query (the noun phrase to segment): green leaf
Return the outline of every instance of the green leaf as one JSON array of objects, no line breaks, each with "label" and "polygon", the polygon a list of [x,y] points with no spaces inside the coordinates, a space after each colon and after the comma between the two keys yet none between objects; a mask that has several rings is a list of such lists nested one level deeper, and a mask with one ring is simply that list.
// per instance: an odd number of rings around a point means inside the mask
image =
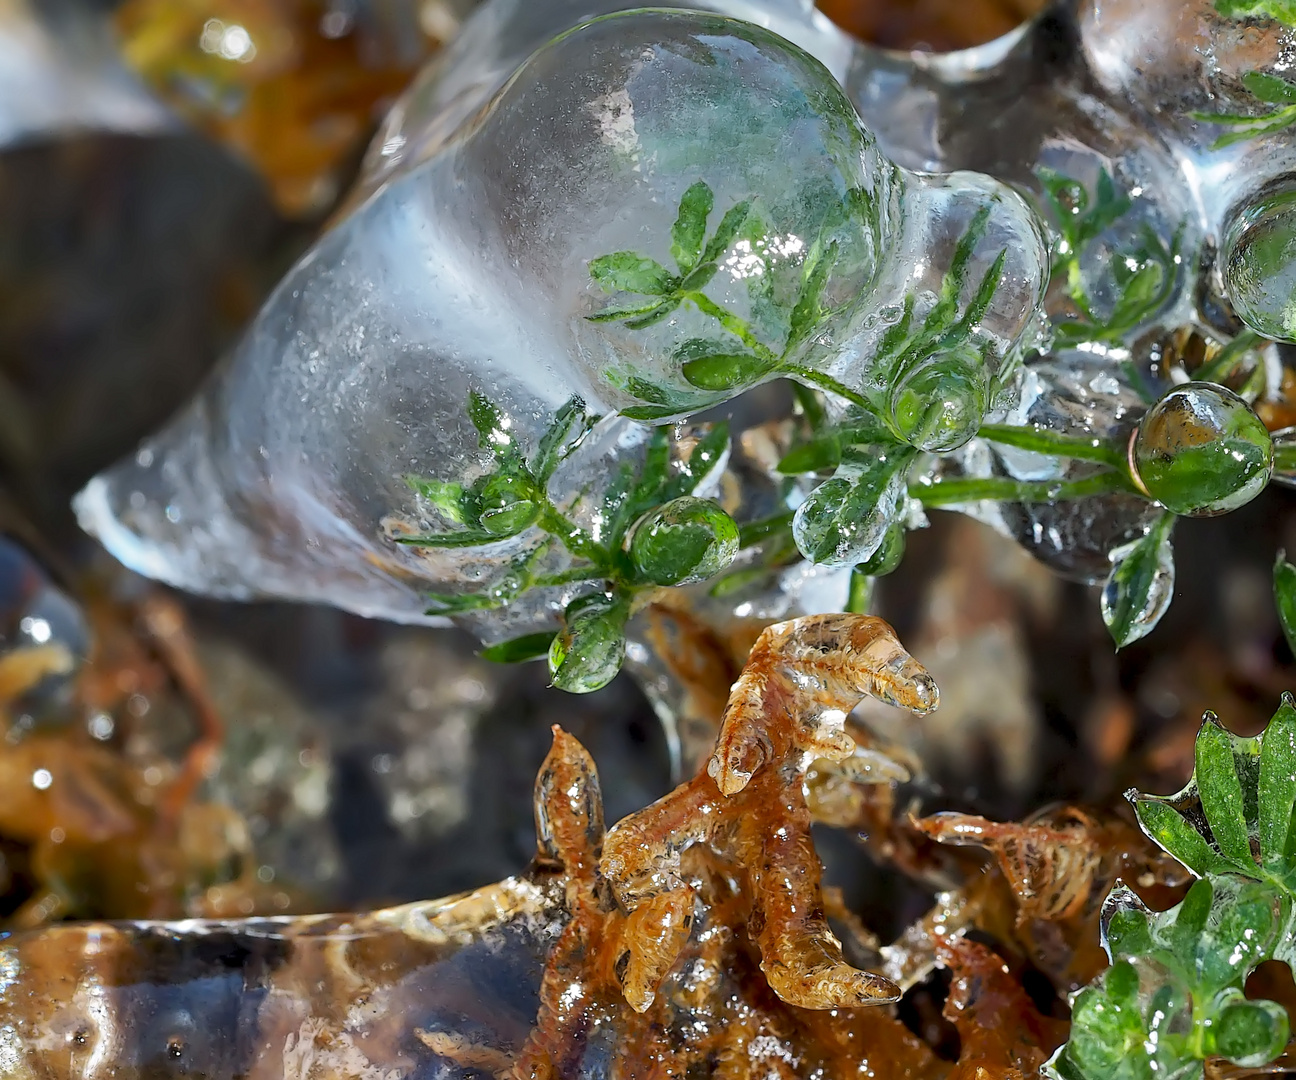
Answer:
[{"label": "green leaf", "polygon": [[464,530],[455,532],[439,534],[424,534],[396,537],[395,542],[404,546],[451,549],[478,546],[498,542],[502,537],[483,530]]},{"label": "green leaf", "polygon": [[699,582],[716,576],[731,565],[739,550],[739,530],[732,518],[714,501],[685,495],[652,508],[635,523],[629,544],[630,559],[640,578],[657,585],[674,586]]},{"label": "green leaf", "polygon": [[1178,794],[1162,797],[1128,793],[1144,832],[1197,875],[1233,874],[1274,884],[1296,902],[1296,833],[1293,829],[1293,810],[1296,803],[1296,704],[1286,695],[1265,732],[1253,739],[1232,735],[1208,713],[1197,738],[1194,776]]},{"label": "green leaf", "polygon": [[612,306],[586,317],[586,321],[597,323],[636,319],[644,316],[657,315],[661,309],[667,306],[664,301],[654,301],[645,303],[620,306]]},{"label": "green leaf", "polygon": [[748,199],[737,203],[726,212],[713,236],[706,246],[699,261],[704,264],[717,262],[722,254],[730,247],[746,222],[752,208],[752,200]]},{"label": "green leaf", "polygon": [[1257,71],[1252,71],[1244,74],[1241,81],[1247,90],[1261,101],[1268,104],[1285,105],[1296,104],[1296,83],[1273,74]]},{"label": "green leaf", "polygon": [[961,321],[962,325],[969,329],[975,329],[986,315],[1001,281],[1007,253],[1005,248],[998,255],[983,277]]},{"label": "green leaf", "polygon": [[1197,737],[1195,752],[1195,777],[1202,808],[1211,826],[1215,841],[1223,855],[1236,864],[1251,865],[1251,852],[1240,781],[1234,767],[1234,758],[1228,733],[1209,714]]},{"label": "green leaf", "polygon": [[743,352],[719,352],[699,355],[685,361],[680,369],[685,380],[697,388],[710,391],[729,391],[749,386],[768,374],[772,366],[768,360]]},{"label": "green leaf", "polygon": [[464,487],[456,482],[445,482],[423,477],[407,476],[404,481],[416,494],[429,502],[448,520],[455,524],[465,524],[464,501]]},{"label": "green leaf", "polygon": [[483,449],[488,449],[503,459],[513,447],[513,440],[503,415],[497,406],[482,394],[473,389],[469,394],[468,415],[479,436],[479,446]]},{"label": "green leaf", "polygon": [[662,486],[663,500],[669,500],[692,494],[724,459],[729,447],[730,435],[729,425],[722,421],[710,425],[693,447],[687,459],[682,462],[676,474]]},{"label": "green leaf", "polygon": [[641,316],[627,318],[624,324],[627,328],[637,330],[649,327],[664,320],[676,310],[683,301],[677,297],[672,297]]},{"label": "green leaf", "polygon": [[712,280],[718,269],[718,265],[714,262],[704,262],[692,270],[677,287],[681,293],[698,291],[704,288]]},{"label": "green leaf", "polygon": [[1102,931],[1104,940],[1114,962],[1120,958],[1148,955],[1153,949],[1150,924],[1151,913],[1138,896],[1124,884],[1118,884],[1112,890],[1102,906]]},{"label": "green leaf", "polygon": [[836,566],[853,565],[867,560],[882,543],[896,513],[896,506],[904,491],[903,475],[916,456],[912,449],[892,444],[881,448],[872,448],[853,458],[844,458],[838,474],[815,489],[797,511],[794,530],[797,546],[804,557],[816,563]]},{"label": "green leaf", "polygon": [[673,291],[678,281],[666,268],[652,259],[632,251],[622,251],[592,259],[589,264],[590,277],[608,293],[620,291],[650,295],[665,296]]},{"label": "green leaf", "polygon": [[790,332],[785,349],[785,355],[813,335],[822,318],[821,297],[829,277],[838,259],[840,250],[838,243],[834,240],[826,250],[812,261],[808,258],[799,295],[790,317]]},{"label": "green leaf", "polygon": [[680,411],[677,407],[662,405],[647,405],[643,406],[631,406],[619,410],[620,415],[630,419],[642,422],[650,422],[667,419],[677,415]]},{"label": "green leaf", "polygon": [[1112,552],[1113,568],[1102,593],[1102,616],[1117,646],[1121,648],[1150,633],[1166,610],[1173,595],[1173,550],[1170,535],[1175,517],[1167,513],[1162,515],[1145,536]]},{"label": "green leaf", "polygon": [[565,626],[552,640],[548,655],[548,665],[554,686],[571,693],[587,693],[602,688],[614,678],[624,661],[625,649],[624,627],[629,614],[630,604],[624,595],[609,596],[597,593],[580,597],[569,604],[564,615]]},{"label": "green leaf", "polygon": [[1258,795],[1258,839],[1262,866],[1272,871],[1282,872],[1296,863],[1296,832],[1293,828],[1293,813],[1296,809],[1296,706],[1290,694],[1284,694],[1280,707],[1263,733],[1260,760]]},{"label": "green leaf", "polygon": [[1211,145],[1211,149],[1220,149],[1255,138],[1284,131],[1296,122],[1296,107],[1290,107],[1273,114],[1269,117],[1259,118],[1264,122],[1250,128],[1236,131],[1220,136]]},{"label": "green leaf", "polygon": [[956,245],[950,266],[942,282],[941,292],[937,307],[953,311],[966,283],[966,277],[976,250],[986,230],[991,210],[990,206],[982,206],[977,211]]},{"label": "green leaf", "polygon": [[1110,173],[1105,169],[1100,169],[1096,182],[1093,208],[1082,216],[1076,232],[1077,249],[1095,238],[1125,215],[1132,206],[1132,199],[1118,190]]},{"label": "green leaf", "polygon": [[1296,567],[1286,561],[1284,552],[1279,551],[1273,571],[1273,584],[1276,604],[1283,632],[1291,651],[1296,655]]},{"label": "green leaf", "polygon": [[706,183],[699,181],[689,187],[681,198],[677,219],[672,228],[671,256],[678,266],[682,275],[686,275],[697,265],[706,235],[706,223],[714,205],[714,194]]},{"label": "green leaf", "polygon": [[593,426],[597,418],[589,415],[584,400],[574,395],[555,413],[554,418],[540,440],[532,471],[541,486],[548,481],[559,463],[575,449]]},{"label": "green leaf", "polygon": [[1126,796],[1132,799],[1139,823],[1146,835],[1181,863],[1200,877],[1209,872],[1227,872],[1230,868],[1227,862],[1218,856],[1202,836],[1169,802],[1141,795],[1132,791]]},{"label": "green leaf", "polygon": [[640,375],[624,375],[606,372],[605,376],[615,385],[619,385],[628,393],[644,402],[644,406],[632,406],[620,409],[620,414],[631,419],[647,421],[662,419],[700,410],[715,404],[718,399],[715,394],[693,393],[662,385]]},{"label": "green leaf", "polygon": [[557,632],[549,631],[520,636],[485,648],[478,655],[489,661],[508,664],[527,662],[547,656]]},{"label": "green leaf", "polygon": [[1108,322],[1109,337],[1112,329],[1123,331],[1133,328],[1146,319],[1162,302],[1166,295],[1169,277],[1166,264],[1156,259],[1146,259],[1121,285],[1121,291]]}]

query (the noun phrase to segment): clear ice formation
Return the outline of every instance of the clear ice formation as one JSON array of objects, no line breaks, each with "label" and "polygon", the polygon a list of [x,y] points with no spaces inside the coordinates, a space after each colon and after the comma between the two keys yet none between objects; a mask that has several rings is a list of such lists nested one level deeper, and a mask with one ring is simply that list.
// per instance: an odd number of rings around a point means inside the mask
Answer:
[{"label": "clear ice formation", "polygon": [[[614,0],[488,0],[396,105],[377,136],[346,212],[282,282],[224,369],[167,429],[86,487],[76,502],[80,522],[134,570],[214,596],[305,598],[400,621],[442,622],[428,594],[516,596],[519,565],[549,581],[494,613],[463,616],[488,641],[549,627],[583,585],[569,551],[545,538],[524,492],[486,477],[504,450],[540,469],[551,502],[596,540],[608,526],[602,492],[621,466],[648,453],[645,421],[681,420],[780,375],[867,401],[921,457],[918,474],[1069,482],[1087,468],[972,437],[984,420],[1107,439],[1133,430],[1152,400],[1185,376],[1174,355],[1184,333],[1221,347],[1246,326],[1271,339],[1296,340],[1296,181],[1287,107],[1296,108],[1296,85],[1283,77],[1296,33],[1270,18],[1224,18],[1209,0],[1063,0],[1004,39],[959,54],[899,56],[854,42],[803,0],[707,0],[700,11],[636,10]],[[1146,536],[1157,514],[1152,503],[1119,492],[1055,503],[967,504],[1063,572],[1089,582],[1107,576],[1110,551]],[[898,472],[870,461],[843,464],[832,483],[846,493],[881,484],[883,516],[842,529],[812,499],[797,516],[797,540],[832,566],[868,562],[900,525],[920,518]],[[461,546],[408,547],[393,538],[466,528],[445,486],[472,483],[481,527],[469,522]],[[599,421],[546,458],[545,436],[574,397]],[[715,494],[726,462],[719,460],[689,493]],[[900,364],[894,354],[931,325],[925,351]],[[495,408],[489,432],[470,415],[479,398]],[[849,415],[840,395],[828,394],[830,412]]]},{"label": "clear ice formation", "polygon": [[[644,11],[592,22],[539,50],[493,100],[423,160],[409,157],[286,277],[223,372],[166,431],[86,489],[76,503],[82,522],[131,567],[183,587],[223,596],[275,595],[328,601],[369,615],[423,620],[427,590],[491,589],[542,536],[534,529],[482,547],[429,550],[397,547],[387,534],[404,521],[413,532],[453,526],[405,482],[411,475],[448,483],[474,477],[490,459],[466,413],[472,393],[485,395],[501,411],[504,437],[531,454],[555,413],[575,395],[595,414],[663,402],[662,416],[683,417],[795,364],[865,389],[875,380],[868,358],[911,292],[919,297],[919,318],[933,305],[953,249],[975,218],[981,222],[966,293],[999,261],[1002,285],[976,331],[996,358],[1007,358],[1029,325],[1043,285],[1043,243],[1026,202],[1005,186],[981,176],[918,177],[887,163],[829,72],[806,54],[755,25],[702,14]],[[645,439],[639,424],[608,418],[556,468],[549,492],[596,536],[601,524],[579,496]],[[722,306],[752,329],[748,353],[765,365],[735,385],[705,391],[681,377],[688,349],[723,335],[707,304]],[[653,273],[614,264],[600,283],[591,275],[600,258],[635,249],[679,271],[676,309],[649,329],[590,319],[614,307],[639,313]],[[778,303],[813,266],[818,259],[822,315],[811,328]],[[707,235],[692,240],[671,234],[684,198],[705,198]],[[527,629],[515,607],[511,630]]]}]

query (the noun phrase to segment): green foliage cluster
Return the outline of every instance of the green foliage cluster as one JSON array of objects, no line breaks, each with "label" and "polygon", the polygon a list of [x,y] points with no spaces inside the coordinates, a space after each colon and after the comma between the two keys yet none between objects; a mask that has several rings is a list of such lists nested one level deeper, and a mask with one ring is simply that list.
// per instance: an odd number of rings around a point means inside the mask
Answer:
[{"label": "green foliage cluster", "polygon": [[1296,84],[1275,74],[1253,71],[1242,75],[1242,84],[1258,101],[1275,108],[1258,115],[1196,111],[1189,114],[1193,119],[1234,129],[1217,137],[1212,144],[1212,149],[1221,149],[1239,142],[1285,130],[1296,122]]},{"label": "green foliage cluster", "polygon": [[1242,1067],[1257,1068],[1275,1059],[1286,1047],[1290,1034],[1287,1010],[1273,1001],[1247,999],[1243,984],[1254,969],[1266,960],[1296,961],[1296,704],[1288,694],[1262,735],[1247,739],[1230,734],[1208,713],[1196,741],[1194,774],[1185,789],[1167,798],[1130,793],[1141,828],[1198,878],[1182,902],[1164,913],[1151,912],[1130,889],[1120,884],[1109,896],[1103,910],[1104,940],[1112,966],[1073,1000],[1071,1036],[1047,1067],[1051,1075],[1066,1080],[1167,1080],[1202,1076],[1204,1060],[1217,1056]]},{"label": "green foliage cluster", "polygon": [[[467,409],[481,449],[490,454],[493,467],[469,484],[411,476],[406,483],[442,517],[459,529],[399,537],[397,543],[415,547],[449,549],[480,546],[519,536],[535,527],[540,539],[515,559],[501,583],[486,591],[450,596],[429,596],[429,614],[453,615],[502,607],[528,590],[597,581],[597,592],[578,597],[568,605],[562,631],[524,636],[488,648],[483,655],[500,662],[517,662],[548,654],[556,685],[579,693],[599,688],[616,674],[624,654],[624,626],[638,594],[665,585],[678,585],[716,575],[732,562],[740,547],[738,526],[717,504],[692,494],[726,457],[729,439],[727,424],[710,425],[682,459],[672,459],[672,435],[666,427],[651,430],[642,461],[622,463],[602,493],[597,513],[602,524],[597,537],[551,499],[547,485],[560,463],[578,447],[597,422],[579,398],[573,397],[555,413],[532,456],[526,457],[501,409],[481,392],[471,392]],[[567,550],[569,567],[551,574],[540,570],[555,544]]]},{"label": "green foliage cluster", "polygon": [[[696,496],[697,486],[728,450],[728,430],[715,424],[684,463],[672,463],[668,433],[655,429],[641,463],[623,465],[599,500],[597,538],[550,498],[548,484],[561,461],[581,444],[597,420],[576,397],[557,410],[533,453],[524,453],[499,407],[480,391],[471,392],[466,409],[493,466],[472,482],[410,477],[408,483],[451,528],[398,541],[436,549],[483,546],[538,531],[490,590],[428,597],[430,614],[456,615],[502,607],[532,589],[589,584],[594,591],[574,600],[561,631],[500,643],[485,653],[496,660],[521,660],[547,653],[558,685],[583,690],[605,684],[621,663],[624,624],[646,590],[711,580],[713,595],[724,595],[796,557],[856,569],[852,603],[861,602],[867,578],[892,571],[903,556],[910,507],[961,507],[984,501],[1051,502],[1123,493],[1160,502],[1166,509],[1144,536],[1114,551],[1101,609],[1118,647],[1140,638],[1154,627],[1173,594],[1172,530],[1177,515],[1219,513],[1252,497],[1266,484],[1276,455],[1268,435],[1243,400],[1221,386],[1250,358],[1255,336],[1243,333],[1198,372],[1200,380],[1151,401],[1132,447],[1035,426],[983,422],[999,369],[1012,370],[979,329],[1003,277],[1006,253],[1000,250],[974,284],[971,269],[988,227],[988,208],[975,215],[957,243],[939,291],[920,317],[917,296],[910,292],[868,362],[870,378],[857,390],[802,362],[849,302],[828,303],[830,278],[843,259],[843,236],[876,227],[877,209],[864,191],[816,193],[812,236],[801,261],[751,275],[753,322],[720,305],[706,293],[727,252],[741,239],[754,251],[766,251],[769,225],[756,199],[740,200],[714,223],[715,193],[701,180],[684,191],[670,232],[671,269],[641,252],[621,251],[590,260],[590,276],[611,302],[588,319],[645,331],[687,305],[715,322],[715,334],[682,341],[672,352],[688,390],[660,385],[637,372],[606,373],[642,403],[622,411],[628,418],[651,422],[716,404],[771,376],[789,378],[798,402],[796,436],[778,467],[789,489],[812,487],[796,514],[789,510],[740,526],[717,506]],[[1139,248],[1118,259],[1120,293],[1106,321],[1096,319],[1079,267],[1086,248],[1129,213],[1133,201],[1102,171],[1093,191],[1058,173],[1042,172],[1039,179],[1058,226],[1054,274],[1061,278],[1082,317],[1054,327],[1059,339],[1119,341],[1164,303],[1174,277],[1176,250],[1145,229]],[[927,455],[955,449],[972,437],[1086,465],[1062,481],[1021,481],[1009,476],[942,476]],[[1209,401],[1220,431],[1193,431],[1192,453],[1175,453],[1175,395]],[[759,545],[761,553],[733,567],[738,551]]]},{"label": "green foliage cluster", "polygon": [[1061,279],[1080,316],[1056,322],[1053,327],[1055,346],[1070,347],[1082,342],[1120,343],[1127,334],[1141,326],[1167,302],[1173,290],[1179,241],[1178,234],[1169,247],[1147,222],[1142,224],[1134,248],[1114,254],[1109,263],[1119,292],[1105,321],[1095,316],[1093,303],[1085,287],[1080,260],[1087,246],[1124,217],[1134,205],[1129,195],[1119,190],[1108,170],[1101,168],[1092,195],[1082,182],[1042,167],[1036,172],[1059,235],[1055,244],[1052,277]]},{"label": "green foliage cluster", "polygon": [[[621,250],[590,261],[590,278],[616,301],[587,318],[592,322],[620,322],[633,331],[652,327],[686,303],[717,324],[714,336],[688,338],[674,347],[672,355],[681,375],[696,393],[662,385],[638,373],[608,372],[608,378],[644,403],[620,410],[631,419],[656,420],[710,405],[777,374],[814,376],[796,362],[807,345],[842,309],[825,306],[825,289],[843,254],[840,235],[848,223],[863,231],[876,229],[874,201],[862,189],[850,189],[843,198],[821,197],[810,243],[801,264],[795,290],[781,296],[775,285],[777,273],[764,245],[772,230],[756,204],[748,198],[729,208],[709,235],[708,224],[715,202],[713,190],[701,180],[684,191],[671,232],[671,255],[676,271],[639,252]],[[763,272],[749,276],[747,285],[764,330],[708,296],[705,290],[719,270],[719,260],[739,238],[749,240],[754,256],[763,260]],[[781,339],[771,344],[773,331]]]}]

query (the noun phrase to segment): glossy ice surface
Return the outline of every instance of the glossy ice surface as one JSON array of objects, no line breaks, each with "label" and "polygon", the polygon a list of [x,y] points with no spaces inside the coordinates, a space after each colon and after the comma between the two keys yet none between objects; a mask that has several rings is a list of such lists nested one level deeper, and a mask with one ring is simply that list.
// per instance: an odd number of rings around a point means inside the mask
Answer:
[{"label": "glossy ice surface", "polygon": [[[483,485],[501,445],[535,462],[548,427],[573,400],[604,419],[543,478],[546,497],[595,539],[607,529],[598,498],[622,464],[642,460],[642,421],[681,420],[779,376],[826,388],[830,416],[862,400],[892,437],[931,456],[865,454],[845,463],[808,504],[804,487],[784,496],[800,551],[834,567],[866,564],[902,529],[922,522],[905,484],[950,475],[1071,483],[1086,467],[1005,453],[973,437],[984,421],[1036,425],[1062,437],[1113,439],[1186,375],[1172,343],[1189,334],[1213,356],[1244,327],[1285,339],[1296,243],[1286,192],[1296,85],[1284,76],[1294,31],[1271,17],[1225,17],[1209,0],[1063,0],[1004,39],[959,54],[898,56],[856,44],[801,0],[713,0],[710,13],[630,10],[619,3],[486,3],[388,115],[345,213],[279,286],[225,369],[169,428],[87,487],[76,503],[81,523],[133,568],[191,590],[227,597],[278,596],[328,602],[366,614],[416,622],[442,619],[429,596],[494,595],[505,606],[467,619],[487,641],[554,627],[560,610],[580,592],[581,559],[547,533],[515,489],[474,504],[500,517],[481,536],[446,499],[447,485]],[[1137,496],[1107,493],[1066,501],[964,507],[997,524],[1065,573],[1092,582],[1107,574],[1113,549],[1143,537],[1155,515]],[[469,416],[474,395],[486,396],[503,426],[485,442]],[[415,549],[392,541],[430,532],[454,541]],[[519,566],[557,585],[519,590]],[[1280,380],[1268,378],[1250,397],[1278,394]]]},{"label": "glossy ice surface", "polygon": [[[416,552],[391,544],[387,522],[404,520],[415,530],[450,526],[410,490],[405,476],[470,481],[486,464],[465,408],[472,392],[485,393],[505,415],[510,438],[530,453],[556,410],[575,394],[596,414],[651,403],[657,417],[682,416],[795,366],[826,373],[870,395],[886,396],[872,357],[909,297],[918,320],[933,306],[960,237],[976,228],[960,309],[992,268],[1000,285],[974,332],[991,380],[1027,330],[1043,285],[1043,248],[1038,226],[1019,195],[985,177],[918,178],[888,163],[829,70],[788,41],[756,25],[702,14],[643,12],[595,21],[537,51],[483,111],[485,82],[454,98],[473,115],[451,125],[455,136],[408,152],[286,278],[227,367],[183,415],[128,462],[90,484],[77,503],[82,522],[134,568],[181,586],[222,596],[277,595],[328,601],[367,614],[410,620],[424,619],[424,592],[490,588],[541,541],[533,530],[486,547]],[[381,145],[392,146],[452,122],[430,102],[462,73],[493,70],[470,47],[505,10],[487,8],[441,66],[434,86],[415,87]],[[559,467],[548,487],[557,503],[571,505],[608,464],[631,457],[643,437],[633,423],[607,421]],[[750,328],[740,352],[762,365],[732,385],[680,373],[704,341],[714,354],[720,309]],[[792,5],[770,7],[763,18],[815,48],[838,38],[818,15]],[[813,321],[795,313],[796,288],[822,264]],[[706,201],[696,242],[673,231],[687,198]],[[641,328],[634,317],[654,305],[643,289],[671,289],[661,320]],[[540,41],[495,47],[525,54],[563,27],[560,4]],[[633,251],[640,263],[601,265],[599,260]],[[529,628],[514,611],[513,632]]]}]

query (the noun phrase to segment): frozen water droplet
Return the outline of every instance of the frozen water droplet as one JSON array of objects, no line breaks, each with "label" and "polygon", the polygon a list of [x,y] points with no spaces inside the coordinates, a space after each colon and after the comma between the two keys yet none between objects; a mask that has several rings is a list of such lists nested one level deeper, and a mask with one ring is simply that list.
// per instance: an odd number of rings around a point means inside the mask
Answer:
[{"label": "frozen water droplet", "polygon": [[906,490],[906,468],[913,456],[896,447],[887,448],[873,447],[861,455],[861,459],[841,466],[834,477],[817,487],[798,508],[793,520],[793,534],[798,548],[804,556],[814,562],[832,567],[850,566],[868,561],[881,546],[891,526],[901,516]]},{"label": "frozen water droplet", "polygon": [[1227,231],[1222,254],[1226,291],[1239,317],[1256,332],[1276,340],[1296,342],[1296,187],[1288,186],[1255,199],[1236,213]]},{"label": "frozen water droplet", "polygon": [[[129,566],[182,587],[231,598],[273,595],[329,602],[366,614],[417,622],[450,614],[489,637],[549,627],[580,588],[563,576],[577,560],[541,526],[546,495],[598,543],[609,523],[598,498],[624,463],[642,460],[645,436],[632,422],[607,417],[542,483],[536,477],[546,438],[566,402],[581,399],[592,416],[623,408],[639,420],[690,414],[785,368],[833,369],[886,400],[873,339],[862,329],[874,306],[903,311],[906,291],[918,299],[914,332],[944,319],[996,365],[1011,355],[1041,293],[1045,249],[1028,204],[1003,183],[971,174],[919,179],[887,163],[832,75],[808,55],[761,27],[700,13],[634,10],[587,24],[540,49],[483,110],[422,116],[426,139],[407,125],[404,163],[330,229],[276,290],[226,369],[180,417],[129,460],[93,480],[76,501],[80,521]],[[881,486],[877,526],[841,521],[848,538],[837,558],[873,553],[904,489],[897,474]],[[809,26],[808,9],[734,1],[737,7]],[[470,593],[506,610],[465,609],[458,601]],[[482,397],[498,417],[486,425],[473,410]],[[494,15],[526,21],[524,10],[503,6]],[[530,589],[534,579],[567,583]]]},{"label": "frozen water droplet", "polygon": [[628,613],[628,604],[620,599],[598,593],[575,600],[567,608],[564,628],[554,640],[549,651],[548,662],[554,686],[572,693],[586,693],[603,688],[616,676],[624,660],[626,645],[624,629]]},{"label": "frozen water droplet", "polygon": [[1191,383],[1165,394],[1141,419],[1132,455],[1138,473],[1150,496],[1178,515],[1213,516],[1234,510],[1255,498],[1268,485],[1273,459],[1273,443],[1265,427],[1247,403],[1227,388],[1208,383]]},{"label": "frozen water droplet", "polygon": [[898,431],[907,442],[919,449],[932,452],[945,452],[961,446],[974,436],[985,415],[988,372],[981,356],[969,347],[938,351],[923,360],[897,383],[892,392],[890,405],[892,419]]}]

